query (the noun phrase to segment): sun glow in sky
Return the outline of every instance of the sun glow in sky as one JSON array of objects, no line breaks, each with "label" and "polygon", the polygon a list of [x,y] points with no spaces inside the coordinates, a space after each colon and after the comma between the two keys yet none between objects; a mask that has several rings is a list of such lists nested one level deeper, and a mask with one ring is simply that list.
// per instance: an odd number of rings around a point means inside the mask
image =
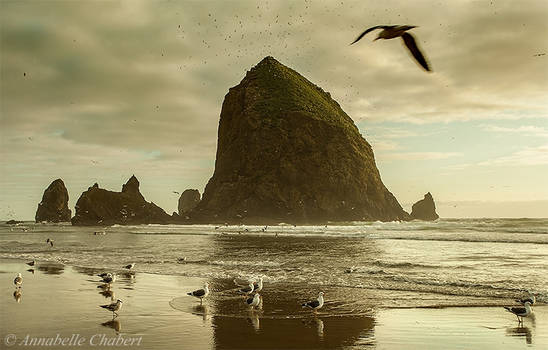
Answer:
[{"label": "sun glow in sky", "polygon": [[[194,187],[202,192],[214,169],[218,120],[224,95],[263,57],[271,55],[328,92],[354,120],[363,135],[372,145],[383,182],[407,210],[429,190],[433,195],[441,217],[513,216],[524,217],[548,217],[548,2],[544,1],[260,1],[86,1],[5,1],[0,1],[0,219],[32,219],[44,190],[55,178],[62,178],[69,190],[71,210],[80,194],[95,182],[107,189],[118,191],[133,173],[140,181],[143,195],[169,212],[176,211],[178,195],[172,192]],[[380,24],[407,24],[419,26],[411,31],[433,68],[433,73],[425,73],[412,59],[399,39],[374,41],[375,31],[353,46],[348,45],[366,28]]]}]

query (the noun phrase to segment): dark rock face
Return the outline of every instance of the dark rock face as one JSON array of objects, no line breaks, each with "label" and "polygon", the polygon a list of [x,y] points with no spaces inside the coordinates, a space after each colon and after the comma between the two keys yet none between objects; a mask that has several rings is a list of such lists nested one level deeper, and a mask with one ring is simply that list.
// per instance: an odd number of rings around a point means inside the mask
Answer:
[{"label": "dark rock face", "polygon": [[435,204],[432,196],[430,192],[426,193],[423,199],[415,203],[412,207],[411,218],[420,220],[431,221],[435,220],[439,218],[438,214],[436,212]]},{"label": "dark rock face", "polygon": [[172,221],[172,217],[165,213],[165,211],[151,202],[146,202],[139,190],[139,182],[135,176],[132,176],[122,188],[122,192],[114,192],[99,188],[98,184],[89,187],[87,191],[83,192],[76,204],[76,212],[72,220],[72,225],[98,225],[131,224],[168,223]]},{"label": "dark rock face", "polygon": [[68,206],[69,195],[64,183],[61,179],[55,179],[44,192],[42,200],[38,205],[37,211],[35,217],[35,222],[69,222],[71,219],[71,211]]},{"label": "dark rock face", "polygon": [[181,195],[178,202],[178,215],[182,216],[188,213],[198,205],[201,197],[199,191],[196,189],[186,189]]},{"label": "dark rock face", "polygon": [[254,223],[280,222],[303,223],[317,223],[329,221],[366,220],[404,220],[409,218],[396,199],[382,183],[371,146],[360,134],[352,120],[328,94],[293,70],[283,65],[271,57],[267,57],[246,74],[245,78],[236,86],[230,89],[223,103],[218,132],[218,144],[214,174],[207,184],[202,200],[192,214],[192,220],[211,222]]}]

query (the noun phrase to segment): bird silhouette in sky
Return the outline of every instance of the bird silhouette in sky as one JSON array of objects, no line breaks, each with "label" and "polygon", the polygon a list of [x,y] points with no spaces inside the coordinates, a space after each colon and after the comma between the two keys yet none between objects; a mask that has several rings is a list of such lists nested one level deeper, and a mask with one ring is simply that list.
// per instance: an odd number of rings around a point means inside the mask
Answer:
[{"label": "bird silhouette in sky", "polygon": [[417,45],[414,37],[410,34],[407,31],[416,27],[417,26],[403,25],[380,25],[369,28],[359,35],[351,44],[351,45],[357,42],[362,38],[368,33],[374,30],[378,29],[382,29],[382,30],[374,41],[381,39],[386,39],[384,40],[400,37],[403,39],[404,43],[413,56],[420,65],[427,71],[432,71],[427,61],[422,53],[419,49]]}]

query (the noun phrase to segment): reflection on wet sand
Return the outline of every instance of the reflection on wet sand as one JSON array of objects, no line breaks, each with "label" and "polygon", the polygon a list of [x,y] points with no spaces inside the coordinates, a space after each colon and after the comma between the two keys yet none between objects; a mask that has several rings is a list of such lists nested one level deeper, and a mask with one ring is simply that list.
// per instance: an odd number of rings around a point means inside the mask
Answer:
[{"label": "reflection on wet sand", "polygon": [[215,287],[223,292],[208,300],[208,305],[212,310],[212,326],[215,349],[254,348],[338,348],[352,345],[362,337],[373,337],[374,319],[366,314],[354,315],[341,312],[337,305],[332,303],[323,308],[321,315],[315,315],[302,311],[299,302],[299,292],[289,289],[293,286],[274,284],[263,290],[265,302],[262,311],[254,310],[249,310],[233,292],[233,282],[229,280],[215,280]]},{"label": "reflection on wet sand", "polygon": [[197,315],[202,317],[204,322],[207,320],[208,312],[208,308],[206,305],[200,304],[199,305],[195,305],[192,309],[192,314]]},{"label": "reflection on wet sand", "polygon": [[251,325],[255,331],[256,332],[258,332],[260,329],[260,324],[259,315],[256,313],[252,311],[247,319],[247,320]]},{"label": "reflection on wet sand", "polygon": [[519,337],[524,337],[526,342],[526,344],[532,344],[533,342],[533,336],[532,332],[529,327],[523,326],[521,327],[511,328],[507,328],[506,333],[508,336]]},{"label": "reflection on wet sand", "polygon": [[116,299],[115,298],[115,292],[113,291],[109,288],[108,288],[99,292],[99,294],[103,295],[106,298],[110,298],[112,300]]},{"label": "reflection on wet sand", "polygon": [[46,274],[59,275],[63,273],[64,271],[64,265],[56,263],[42,263],[36,268],[40,271],[45,273]]},{"label": "reflection on wet sand", "polygon": [[301,319],[281,318],[262,318],[256,317],[241,318],[235,317],[213,317],[213,328],[215,345],[216,349],[244,349],[291,348],[295,349],[302,348],[339,348],[353,345],[358,339],[366,334],[372,335],[374,324],[373,318],[364,316],[358,317],[325,317],[321,319],[315,319],[307,320],[304,324]]},{"label": "reflection on wet sand", "polygon": [[20,290],[19,289],[14,291],[13,296],[16,302],[18,303],[22,302],[21,301],[22,294]]},{"label": "reflection on wet sand", "polygon": [[116,318],[100,324],[103,326],[114,329],[117,333],[121,331],[121,321],[117,318]]}]

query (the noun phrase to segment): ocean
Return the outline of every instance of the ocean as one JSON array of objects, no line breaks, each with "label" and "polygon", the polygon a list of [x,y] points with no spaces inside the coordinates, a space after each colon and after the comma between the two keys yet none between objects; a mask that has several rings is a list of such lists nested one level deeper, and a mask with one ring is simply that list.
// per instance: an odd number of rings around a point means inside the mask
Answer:
[{"label": "ocean", "polygon": [[[122,266],[135,261],[135,273],[194,277],[213,281],[213,290],[218,292],[235,287],[231,281],[235,278],[264,278],[265,290],[276,291],[277,296],[302,294],[314,295],[321,290],[326,292],[326,301],[332,313],[341,315],[366,313],[375,308],[399,308],[503,305],[529,290],[535,294],[539,303],[548,303],[548,219],[440,219],[434,222],[355,222],[331,224],[324,226],[296,226],[283,224],[271,226],[155,225],[96,227],[79,227],[68,224],[37,224],[29,221],[16,225],[0,224],[0,259],[36,260],[45,273],[62,274],[66,266],[89,275],[99,271],[123,271]],[[282,311],[270,310],[273,318]],[[46,243],[47,238],[53,239],[54,247]],[[173,300],[172,307],[177,308],[177,300]],[[186,262],[177,261],[185,256]]]}]

